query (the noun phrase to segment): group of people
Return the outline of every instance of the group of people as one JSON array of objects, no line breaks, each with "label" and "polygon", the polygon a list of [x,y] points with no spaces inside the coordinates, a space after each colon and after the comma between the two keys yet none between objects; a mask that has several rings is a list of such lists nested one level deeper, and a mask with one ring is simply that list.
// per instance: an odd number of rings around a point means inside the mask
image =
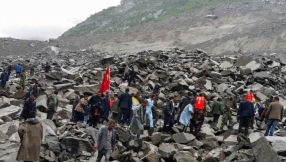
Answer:
[{"label": "group of people", "polygon": [[[283,105],[279,101],[279,96],[273,97],[273,96],[269,99],[263,104],[259,98],[255,96],[252,90],[251,90],[241,97],[240,102],[238,108],[234,107],[234,98],[230,97],[225,104],[222,103],[222,99],[220,98],[213,104],[211,112],[213,115],[213,124],[212,126],[216,127],[219,117],[222,116],[222,123],[220,129],[223,129],[224,126],[228,126],[228,128],[232,130],[233,124],[232,112],[238,112],[236,117],[239,124],[239,128],[237,132],[242,133],[246,136],[248,136],[248,132],[249,128],[254,128],[254,121],[259,122],[263,122],[264,119],[267,127],[264,136],[272,136],[278,123],[283,120],[284,110]],[[255,116],[256,109],[258,113],[258,116]]]}]

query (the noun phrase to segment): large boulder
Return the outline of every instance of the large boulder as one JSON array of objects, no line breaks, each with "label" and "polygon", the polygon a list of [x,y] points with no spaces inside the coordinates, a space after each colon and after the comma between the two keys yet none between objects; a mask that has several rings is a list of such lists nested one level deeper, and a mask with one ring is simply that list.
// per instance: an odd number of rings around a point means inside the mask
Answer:
[{"label": "large boulder", "polygon": [[60,110],[57,114],[59,116],[63,119],[71,119],[72,117],[72,113],[64,109]]},{"label": "large boulder", "polygon": [[132,137],[130,131],[120,127],[117,127],[116,129],[119,137],[119,141],[123,143],[128,142],[132,139]]},{"label": "large boulder", "polygon": [[271,146],[268,141],[267,141],[265,137],[260,137],[260,138],[251,144],[251,145],[255,159],[260,162],[271,162],[269,161],[277,162],[281,162],[281,160],[275,151]]},{"label": "large boulder", "polygon": [[165,159],[171,159],[174,155],[176,152],[176,151],[175,147],[171,144],[166,143],[162,143],[159,147],[159,152],[161,156]]},{"label": "large boulder", "polygon": [[46,112],[47,110],[47,96],[46,95],[43,95],[39,96],[36,100],[36,105],[38,110],[42,112]]},{"label": "large boulder", "polygon": [[177,142],[178,143],[185,144],[197,138],[191,134],[187,133],[177,133],[172,135],[173,140]]},{"label": "large boulder", "polygon": [[197,162],[197,161],[192,153],[188,151],[179,151],[181,152],[177,152],[174,156],[174,160],[175,158],[176,162],[186,162],[188,161],[193,162]]},{"label": "large boulder", "polygon": [[88,140],[74,137],[67,137],[63,138],[60,142],[63,147],[64,145],[64,148],[63,149],[70,153],[74,154],[75,153],[81,152],[82,151],[91,152],[95,152],[95,150],[93,146]]},{"label": "large boulder", "polygon": [[18,99],[23,99],[25,96],[25,91],[21,90],[19,91],[18,91],[13,94],[13,98]]}]

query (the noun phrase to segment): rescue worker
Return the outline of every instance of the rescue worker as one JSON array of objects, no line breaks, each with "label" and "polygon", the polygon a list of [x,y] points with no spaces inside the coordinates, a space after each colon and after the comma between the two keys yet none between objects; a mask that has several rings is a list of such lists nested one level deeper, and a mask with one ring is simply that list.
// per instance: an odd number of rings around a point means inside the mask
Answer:
[{"label": "rescue worker", "polygon": [[58,96],[57,98],[58,91],[54,91],[54,94],[53,94],[49,96],[48,95],[47,104],[47,108],[48,106],[47,113],[47,119],[48,119],[52,120],[54,113],[58,112],[57,111],[58,103]]},{"label": "rescue worker", "polygon": [[206,105],[205,98],[203,93],[200,94],[200,95],[196,97],[196,100],[195,109],[200,109],[204,110]]},{"label": "rescue worker", "polygon": [[17,79],[20,75],[22,71],[22,65],[21,67],[20,62],[16,67],[16,77]]},{"label": "rescue worker", "polygon": [[152,95],[151,98],[147,99],[148,103],[146,107],[146,120],[147,118],[149,123],[147,125],[151,126],[150,127],[150,130],[153,130],[154,126],[153,123],[153,119],[152,110],[154,103],[155,95]]},{"label": "rescue worker", "polygon": [[163,132],[170,132],[172,127],[173,127],[175,109],[175,104],[178,100],[178,96],[177,95],[173,95],[175,96],[169,101],[168,102],[165,108],[164,113],[164,121]]},{"label": "rescue worker", "polygon": [[218,120],[221,114],[222,116],[223,112],[222,99],[220,98],[218,98],[216,102],[212,105],[212,109],[211,112],[213,115],[213,121],[212,125],[213,127],[217,127]]},{"label": "rescue worker", "polygon": [[254,97],[253,90],[250,90],[247,94],[247,101],[248,101],[252,102]]},{"label": "rescue worker", "polygon": [[1,74],[0,80],[1,78],[1,87],[4,89],[6,86],[6,84],[9,78],[9,75],[6,70]]}]

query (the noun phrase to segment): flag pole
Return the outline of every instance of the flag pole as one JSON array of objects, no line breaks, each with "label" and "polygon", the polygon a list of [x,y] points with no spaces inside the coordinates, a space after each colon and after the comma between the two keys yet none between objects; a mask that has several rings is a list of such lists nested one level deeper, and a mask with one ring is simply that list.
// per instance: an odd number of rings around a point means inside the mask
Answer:
[{"label": "flag pole", "polygon": [[110,95],[110,84],[111,80],[110,71],[110,63],[108,63],[109,72],[108,76],[109,74],[109,91],[108,89]]}]

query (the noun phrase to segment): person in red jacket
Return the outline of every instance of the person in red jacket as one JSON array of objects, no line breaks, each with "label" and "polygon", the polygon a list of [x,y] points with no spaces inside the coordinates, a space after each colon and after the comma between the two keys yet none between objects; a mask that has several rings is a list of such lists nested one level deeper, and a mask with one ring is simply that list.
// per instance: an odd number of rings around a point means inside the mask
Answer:
[{"label": "person in red jacket", "polygon": [[109,100],[110,104],[110,108],[112,108],[114,101],[114,97],[111,97]]},{"label": "person in red jacket", "polygon": [[253,102],[252,101],[254,97],[253,91],[251,89],[247,94],[247,101]]},{"label": "person in red jacket", "polygon": [[196,100],[195,109],[205,109],[205,98],[203,93],[200,94],[200,95],[196,97]]}]

